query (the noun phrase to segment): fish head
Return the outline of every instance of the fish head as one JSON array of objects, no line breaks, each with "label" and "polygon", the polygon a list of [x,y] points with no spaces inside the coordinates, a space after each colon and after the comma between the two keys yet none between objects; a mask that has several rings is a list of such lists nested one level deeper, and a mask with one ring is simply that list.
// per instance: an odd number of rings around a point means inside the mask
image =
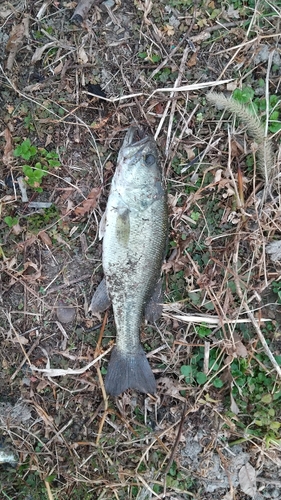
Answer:
[{"label": "fish head", "polygon": [[[145,135],[141,130],[136,127],[130,127],[126,135],[122,146],[119,152],[115,181],[118,186],[118,190],[124,199],[134,193],[138,192],[138,194],[134,199],[142,200],[147,194],[148,199],[152,200],[152,196],[157,196],[158,191],[162,191],[162,173],[156,145],[154,138],[150,135]],[[142,190],[142,195],[139,194]]]}]

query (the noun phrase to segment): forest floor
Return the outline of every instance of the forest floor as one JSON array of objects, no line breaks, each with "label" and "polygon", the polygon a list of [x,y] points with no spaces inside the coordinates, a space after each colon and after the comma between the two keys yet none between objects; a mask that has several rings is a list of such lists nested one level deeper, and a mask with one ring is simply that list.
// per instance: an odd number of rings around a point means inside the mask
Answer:
[{"label": "forest floor", "polygon": [[[71,20],[77,1],[12,0],[0,2],[0,119],[0,191],[1,209],[0,232],[0,499],[44,500],[179,499],[218,500],[281,499],[281,251],[281,192],[278,181],[280,168],[281,106],[281,1],[135,0],[96,2],[81,22]],[[153,134],[157,142],[168,192],[169,212],[169,244],[163,268],[164,298],[163,317],[154,325],[143,325],[141,338],[157,380],[157,395],[151,396],[129,391],[116,398],[107,397],[102,383],[115,335],[114,319],[111,308],[99,319],[89,317],[87,313],[93,292],[102,278],[101,248],[97,230],[105,207],[118,152],[128,128],[133,122]],[[259,158],[259,146],[246,126],[233,115],[213,106],[205,97],[212,89],[235,99],[259,119],[273,151],[272,160],[265,168]],[[273,188],[264,196],[269,175]],[[275,253],[268,252],[273,241]]]}]

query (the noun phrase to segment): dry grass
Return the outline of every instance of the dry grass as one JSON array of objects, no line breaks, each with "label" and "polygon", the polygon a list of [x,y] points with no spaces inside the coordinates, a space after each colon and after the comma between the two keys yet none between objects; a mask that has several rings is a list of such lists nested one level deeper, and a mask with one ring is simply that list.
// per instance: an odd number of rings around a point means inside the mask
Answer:
[{"label": "dry grass", "polygon": [[[147,2],[117,6],[109,15],[95,5],[80,28],[70,23],[72,3],[28,2],[4,2],[8,15],[0,17],[6,50],[1,61],[1,83],[3,91],[1,142],[4,150],[1,179],[13,179],[7,188],[4,181],[1,197],[2,216],[18,217],[19,231],[2,221],[1,261],[3,298],[0,315],[0,382],[0,401],[13,406],[0,416],[0,431],[19,455],[19,467],[13,471],[3,469],[2,492],[4,498],[64,499],[85,499],[212,498],[200,485],[213,474],[211,464],[214,452],[220,454],[229,443],[243,440],[255,469],[267,460],[280,467],[280,440],[263,426],[260,433],[250,434],[256,418],[248,406],[246,416],[233,395],[238,382],[231,370],[233,363],[248,363],[248,375],[258,366],[268,378],[277,379],[270,394],[280,391],[279,337],[280,319],[275,309],[273,317],[264,294],[271,293],[273,282],[280,283],[280,262],[271,262],[265,248],[281,234],[279,174],[280,168],[280,132],[270,133],[270,96],[280,94],[277,60],[279,6],[257,1],[251,15],[239,6],[234,22],[226,7],[175,3],[180,26],[176,29],[169,24],[172,14],[162,4]],[[170,244],[163,270],[166,294],[164,312],[159,324],[145,327],[142,337],[159,384],[156,397],[149,397],[131,392],[113,400],[106,397],[102,378],[114,338],[113,314],[106,314],[100,323],[87,317],[88,303],[101,275],[101,248],[97,236],[117,153],[129,123],[137,122],[153,133],[161,151],[169,196],[170,220]],[[259,79],[264,80],[265,112],[265,137],[271,137],[275,165],[267,165],[275,184],[269,197],[262,196],[265,175],[257,161],[256,144],[236,117],[210,107],[204,95],[212,89],[226,93],[249,85],[260,91]],[[58,151],[61,167],[50,171],[42,184],[43,194],[28,190],[29,201],[54,203],[56,210],[48,221],[44,211],[38,213],[25,204],[15,182],[23,164],[11,152],[23,138],[30,138],[32,144]],[[189,366],[200,348],[203,353],[200,366],[207,382],[187,381],[180,367]],[[203,446],[195,469],[188,463],[188,439],[192,434]],[[107,94],[103,100],[95,98],[88,84],[100,84]],[[61,322],[58,315],[63,307],[75,312],[72,322]],[[246,497],[229,479],[230,498],[241,500]],[[263,46],[270,47],[267,61],[256,59]],[[11,409],[19,400],[23,407],[15,416]],[[247,167],[246,158],[252,153],[253,167]],[[279,408],[271,420],[281,422]],[[209,330],[208,336],[200,335],[199,327]],[[224,387],[212,385],[219,376]],[[210,362],[219,366],[215,373]]]}]

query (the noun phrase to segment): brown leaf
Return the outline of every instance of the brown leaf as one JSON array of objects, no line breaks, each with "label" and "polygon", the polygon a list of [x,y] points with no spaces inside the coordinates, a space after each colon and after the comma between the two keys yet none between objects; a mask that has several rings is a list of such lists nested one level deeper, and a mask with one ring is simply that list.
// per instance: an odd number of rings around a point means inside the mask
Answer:
[{"label": "brown leaf", "polygon": [[52,247],[52,243],[51,239],[48,234],[44,231],[41,231],[38,235],[39,237],[45,245],[49,247],[49,248]]},{"label": "brown leaf", "polygon": [[79,216],[83,216],[84,215],[91,210],[92,210],[97,206],[97,202],[99,198],[101,191],[101,187],[96,187],[98,188],[93,188],[89,194],[86,200],[84,200],[80,206],[75,209],[74,213]]},{"label": "brown leaf", "polygon": [[12,159],[12,152],[13,148],[12,141],[12,136],[10,131],[9,128],[5,128],[4,132],[0,135],[4,135],[5,141],[4,153],[2,159],[2,160],[5,165],[9,165]]},{"label": "brown leaf", "polygon": [[237,355],[244,358],[247,357],[248,353],[246,348],[242,342],[238,333],[236,332],[234,332],[233,336],[235,344],[235,351]]},{"label": "brown leaf", "polygon": [[18,222],[17,224],[15,224],[12,228],[12,230],[13,234],[18,235],[23,231],[23,229]]},{"label": "brown leaf", "polygon": [[57,46],[57,43],[55,42],[49,42],[44,45],[45,46],[37,47],[37,48],[34,53],[31,62],[31,64],[34,64],[39,61],[42,57],[44,52],[48,49]]},{"label": "brown leaf", "polygon": [[193,54],[187,63],[188,68],[189,67],[192,67],[196,65],[197,63],[197,51],[193,53]]},{"label": "brown leaf", "polygon": [[32,282],[37,281],[37,279],[41,277],[41,271],[42,270],[38,269],[37,265],[30,261],[28,261],[24,263],[24,267],[23,271],[18,274],[22,274],[23,278],[27,281]]},{"label": "brown leaf", "polygon": [[257,492],[256,481],[256,472],[252,465],[248,462],[240,469],[239,474],[239,481],[241,489],[246,495],[248,495],[253,498],[255,497]]},{"label": "brown leaf", "polygon": [[17,53],[21,46],[23,38],[29,36],[28,30],[29,24],[29,17],[27,16],[23,18],[21,23],[13,26],[11,32],[9,39],[6,46],[6,50],[9,54],[7,62],[7,70],[11,70]]}]

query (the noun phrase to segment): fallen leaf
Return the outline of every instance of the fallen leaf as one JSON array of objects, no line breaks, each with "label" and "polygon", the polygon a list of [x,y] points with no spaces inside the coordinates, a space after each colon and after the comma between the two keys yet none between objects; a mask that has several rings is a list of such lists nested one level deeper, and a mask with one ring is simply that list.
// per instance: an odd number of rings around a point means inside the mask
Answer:
[{"label": "fallen leaf", "polygon": [[238,10],[236,9],[231,5],[230,5],[227,11],[227,15],[228,15],[230,19],[240,19],[240,15]]},{"label": "fallen leaf", "polygon": [[13,157],[12,154],[13,147],[12,142],[12,136],[10,131],[9,128],[6,127],[2,134],[0,135],[4,135],[5,142],[4,153],[2,159],[4,165],[9,165]]},{"label": "fallen leaf", "polygon": [[23,336],[20,335],[14,339],[15,344],[17,342],[21,344],[21,345],[25,345],[29,343],[29,340],[27,339]]},{"label": "fallen leaf", "polygon": [[272,261],[274,262],[281,261],[281,240],[277,240],[273,241],[266,246],[266,250],[267,254],[269,254]]},{"label": "fallen leaf", "polygon": [[23,229],[18,222],[17,224],[15,224],[12,228],[12,230],[13,234],[18,235],[23,231]]},{"label": "fallen leaf", "polygon": [[175,33],[174,27],[168,24],[166,25],[165,25],[163,29],[164,33],[168,36],[173,36]]},{"label": "fallen leaf", "polygon": [[62,60],[54,69],[54,74],[56,75],[60,74],[63,68],[63,65]]},{"label": "fallen leaf", "polygon": [[257,492],[256,481],[256,472],[252,465],[248,462],[240,469],[239,474],[239,481],[241,489],[246,495],[248,495],[253,498],[255,497]]},{"label": "fallen leaf", "polygon": [[38,235],[41,240],[44,244],[50,248],[51,246],[52,248],[52,243],[51,239],[48,234],[44,231],[40,231],[40,233]]},{"label": "fallen leaf", "polygon": [[159,381],[159,382],[162,388],[163,386],[164,393],[176,399],[178,399],[184,402],[187,400],[182,396],[181,397],[180,391],[185,389],[185,387],[180,385],[179,383],[174,381],[168,377],[162,377]]},{"label": "fallen leaf", "polygon": [[48,49],[52,47],[56,47],[58,43],[54,42],[50,42],[41,47],[38,47],[35,51],[32,58],[31,63],[32,64],[36,63],[38,61],[42,58],[43,53]]},{"label": "fallen leaf", "polygon": [[32,282],[37,281],[37,279],[41,277],[41,272],[38,268],[36,264],[30,261],[28,261],[24,263],[24,269],[18,274],[22,274],[23,278],[27,281]]},{"label": "fallen leaf", "polygon": [[246,348],[243,343],[239,340],[236,342],[235,343],[236,351],[237,355],[244,358],[247,357],[248,353]]},{"label": "fallen leaf", "polygon": [[231,407],[230,408],[232,412],[236,415],[238,415],[240,411],[239,408],[234,399],[232,392],[230,392],[231,403]]},{"label": "fallen leaf", "polygon": [[83,47],[80,47],[78,50],[77,55],[78,59],[78,63],[82,64],[86,64],[88,61],[88,57]]},{"label": "fallen leaf", "polygon": [[188,67],[192,67],[196,65],[197,63],[197,56],[198,52],[196,52],[198,51],[194,52],[189,60],[188,59],[187,65]]},{"label": "fallen leaf", "polygon": [[97,202],[99,198],[101,192],[101,188],[99,187],[97,188],[93,188],[89,194],[86,200],[84,200],[80,206],[75,209],[74,213],[79,216],[83,216],[84,215],[88,212],[93,209],[97,206]]},{"label": "fallen leaf", "polygon": [[9,54],[7,62],[7,70],[11,70],[17,53],[21,46],[23,38],[29,36],[28,28],[29,24],[29,17],[25,16],[20,24],[14,25],[12,28],[10,36],[6,46],[6,50]]}]

